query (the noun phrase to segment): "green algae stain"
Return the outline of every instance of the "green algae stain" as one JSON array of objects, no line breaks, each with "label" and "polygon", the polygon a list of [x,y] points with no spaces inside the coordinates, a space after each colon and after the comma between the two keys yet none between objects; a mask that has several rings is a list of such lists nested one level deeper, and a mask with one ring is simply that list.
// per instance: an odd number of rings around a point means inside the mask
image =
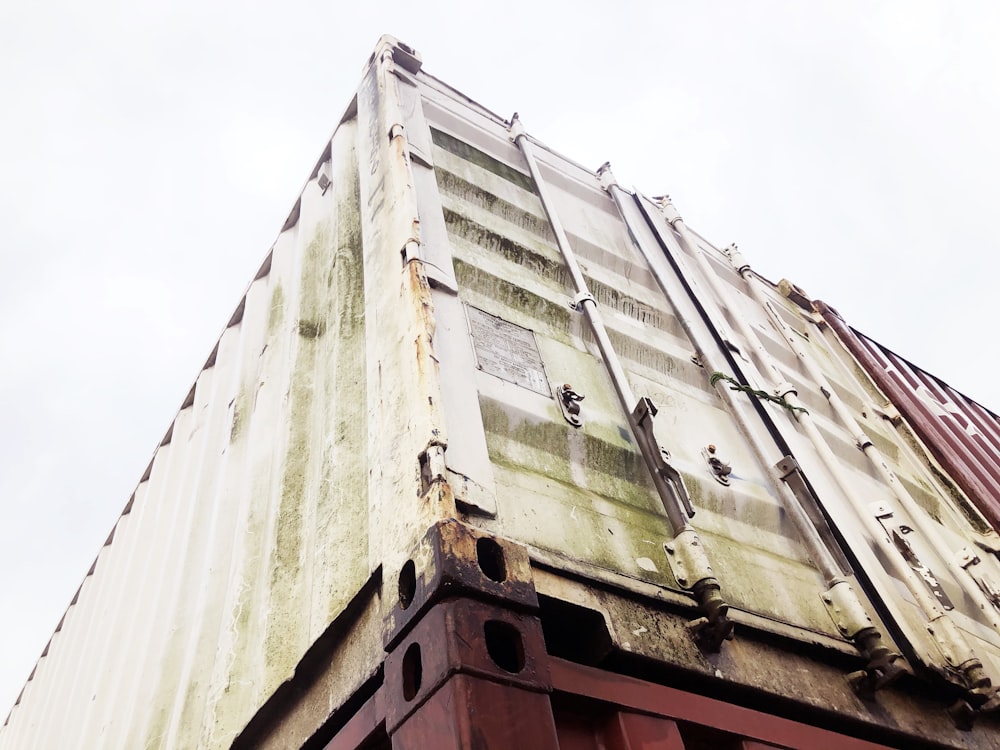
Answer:
[{"label": "green algae stain", "polygon": [[304,338],[313,339],[319,338],[324,335],[326,331],[326,325],[325,321],[304,320],[300,319],[298,325],[298,334]]},{"label": "green algae stain", "polygon": [[229,439],[230,443],[234,443],[240,438],[243,433],[250,416],[251,398],[249,394],[249,390],[244,386],[240,390],[233,405],[233,412]]},{"label": "green algae stain", "polygon": [[572,311],[568,308],[551,301],[529,291],[518,285],[502,279],[456,257],[454,264],[457,279],[461,286],[484,295],[547,324],[557,331],[568,333],[571,328]]},{"label": "green algae stain", "polygon": [[[240,533],[245,542],[235,597],[224,618],[226,653],[220,655],[230,682],[218,685],[218,700],[209,708],[215,721],[208,733],[212,746],[225,746],[251,715],[246,712],[265,698],[294,668],[308,643],[350,599],[368,576],[366,413],[364,293],[356,171],[348,148],[339,158],[335,220],[323,221],[295,260],[300,279],[287,287],[275,283],[267,319],[268,338],[287,337],[291,380],[266,384],[282,392],[270,396],[284,402],[286,437],[274,441],[286,455],[263,456],[252,463]],[[238,394],[229,435],[233,441],[248,434],[256,393],[251,389]],[[205,699],[208,684],[185,685],[184,707]],[[155,747],[171,716],[164,709],[148,735]],[[165,703],[172,707],[173,693]]]},{"label": "green algae stain", "polygon": [[230,679],[212,709],[215,723],[212,728],[213,736],[224,736],[233,731],[233,725],[245,721],[245,703],[253,689],[247,678],[256,674],[256,668],[259,663],[259,619],[255,618],[261,611],[261,590],[254,584],[261,570],[268,547],[263,541],[267,528],[267,509],[271,496],[269,470],[257,468],[250,483],[250,501],[242,534],[247,541],[246,556],[241,562],[243,573],[236,601],[226,617],[224,628],[230,632],[233,640],[226,654],[219,656],[227,660],[226,671]]},{"label": "green algae stain", "polygon": [[364,289],[362,269],[360,226],[355,226],[352,231],[346,229],[337,250],[335,264],[339,272],[333,275],[332,281],[338,306],[336,318],[338,337],[346,342],[353,342],[352,352],[361,357],[361,361],[354,361],[361,371],[364,371],[363,350],[357,351],[356,346],[359,335],[363,346],[364,322]]},{"label": "green algae stain", "polygon": [[867,436],[881,455],[898,464],[900,459],[899,452],[899,446],[893,441],[886,438],[878,429],[866,429],[865,423],[860,423],[860,428]]},{"label": "green algae stain", "polygon": [[287,395],[290,410],[288,439],[280,488],[280,497],[276,515],[269,578],[271,598],[271,612],[264,642],[264,657],[268,674],[274,678],[291,669],[299,655],[304,628],[288,624],[298,611],[307,609],[302,572],[303,540],[305,517],[311,498],[307,495],[313,488],[311,477],[315,470],[318,425],[314,425],[318,410],[314,404],[318,379],[322,374],[319,367],[320,351],[329,313],[329,278],[325,267],[335,256],[329,222],[320,223],[303,253],[297,329],[299,335]]},{"label": "green algae stain", "polygon": [[449,232],[480,248],[490,252],[520,266],[532,278],[547,280],[553,282],[561,289],[571,284],[572,280],[564,263],[495,231],[458,212],[445,208],[444,213],[445,223]]},{"label": "green algae stain", "polygon": [[285,312],[285,296],[283,287],[280,282],[276,284],[272,293],[267,322],[267,331],[268,337],[272,336],[279,331],[284,320]]},{"label": "green algae stain", "polygon": [[442,131],[431,128],[432,141],[437,146],[506,180],[530,192],[534,192],[534,186],[531,177],[513,168],[480,150]]},{"label": "green algae stain", "polygon": [[555,237],[550,225],[546,220],[488,191],[439,166],[435,171],[438,185],[442,192],[484,210],[536,235],[550,242],[555,242]]},{"label": "green algae stain", "polygon": [[[975,531],[981,534],[986,534],[990,532],[990,527],[983,519],[978,510],[968,499],[955,483],[950,476],[939,468],[936,461],[930,456],[922,443],[906,424],[902,423],[898,426],[897,430],[926,468],[930,470],[949,497],[952,507],[956,509]],[[939,509],[932,510],[923,503],[920,503],[936,521],[941,522]]]},{"label": "green algae stain", "polygon": [[335,377],[327,380],[327,400],[336,404],[329,438],[326,442],[322,463],[321,487],[317,511],[317,530],[326,547],[331,564],[324,566],[319,583],[318,602],[327,622],[339,614],[368,575],[368,443],[364,283],[361,230],[359,220],[358,195],[342,202],[338,215],[335,258],[329,279],[335,311],[330,327],[336,372]]},{"label": "green algae stain", "polygon": [[633,449],[612,443],[586,432],[579,432],[560,421],[513,420],[500,403],[484,397],[480,403],[491,459],[510,468],[545,476],[566,485],[570,494],[578,486],[607,500],[649,511],[656,509],[652,483],[641,455]]}]

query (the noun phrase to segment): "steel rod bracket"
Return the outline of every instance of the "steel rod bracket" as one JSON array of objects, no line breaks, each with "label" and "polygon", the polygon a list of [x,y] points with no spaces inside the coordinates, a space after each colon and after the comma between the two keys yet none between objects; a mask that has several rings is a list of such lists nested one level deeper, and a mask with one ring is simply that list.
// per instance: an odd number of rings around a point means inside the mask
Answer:
[{"label": "steel rod bracket", "polygon": [[571,306],[574,310],[582,310],[583,303],[590,302],[596,306],[596,300],[590,292],[579,292],[573,299]]},{"label": "steel rod bracket", "polygon": [[659,410],[648,397],[642,397],[632,411],[632,418],[644,445],[640,445],[640,449],[647,454],[656,468],[657,473],[669,487],[686,512],[689,518],[695,516],[695,510],[679,472],[666,461],[670,453],[658,443],[654,429],[653,419]]}]

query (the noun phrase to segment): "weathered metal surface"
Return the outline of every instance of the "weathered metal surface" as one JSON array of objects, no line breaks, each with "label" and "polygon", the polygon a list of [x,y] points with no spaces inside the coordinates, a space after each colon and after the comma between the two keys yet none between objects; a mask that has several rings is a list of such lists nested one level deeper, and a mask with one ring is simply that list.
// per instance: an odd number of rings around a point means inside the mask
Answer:
[{"label": "weathered metal surface", "polygon": [[913,427],[921,440],[995,530],[1000,528],[1000,424],[995,414],[885,347],[846,325],[837,312],[828,306],[818,302],[820,311],[845,345],[864,367],[874,382]]},{"label": "weathered metal surface", "polygon": [[462,595],[501,602],[506,606],[529,612],[537,611],[538,603],[531,577],[531,564],[526,550],[519,546],[476,530],[452,519],[434,525],[401,568],[395,591],[395,606],[389,607],[385,620],[385,645],[387,650],[392,649],[406,632],[410,624],[421,617],[427,609],[442,598]]},{"label": "weathered metal surface", "polygon": [[[847,750],[876,750],[885,746],[805,724],[765,714],[761,712],[683,691],[553,658],[551,665],[554,689],[558,692],[599,700],[617,708],[636,711],[716,729],[739,738],[803,750],[826,747]],[[661,729],[661,736],[669,736],[673,731],[668,724]],[[645,733],[652,734],[647,727]]]},{"label": "weathered metal surface", "polygon": [[[895,484],[924,488],[922,468],[903,458],[906,447],[875,424],[862,444],[878,443],[888,457],[885,472],[858,450],[856,419],[864,419],[864,388],[845,377],[836,354],[809,333],[814,324],[770,285],[771,309],[754,299],[726,255],[692,234],[696,247],[678,249],[669,302],[661,296],[656,269],[646,267],[620,217],[595,175],[542,148],[538,176],[553,193],[544,207],[502,135],[503,121],[452,107],[439,87],[427,95],[428,121],[434,132],[436,174],[452,242],[459,293],[470,304],[533,332],[549,377],[588,395],[587,418],[577,430],[557,421],[551,400],[540,401],[481,374],[477,382],[498,484],[498,521],[486,527],[529,544],[548,560],[601,580],[634,587],[622,576],[684,591],[658,552],[638,553],[639,545],[671,537],[654,503],[635,503],[650,492],[634,443],[619,432],[628,417],[608,399],[610,382],[574,303],[590,304],[563,265],[547,220],[558,213],[568,240],[580,257],[588,288],[604,312],[612,341],[635,391],[648,394],[672,423],[665,445],[693,493],[697,514],[694,521],[722,584],[740,610],[788,628],[859,638],[858,648],[870,659],[867,685],[883,688],[899,668],[884,648],[899,649],[888,634],[904,631],[902,649],[917,666],[924,664],[961,687],[974,702],[979,663],[995,676],[998,639],[992,614],[974,605],[946,615],[911,561],[923,560],[921,570],[941,570],[938,590],[974,593],[948,559],[948,545],[974,531],[961,522],[930,530],[919,503],[901,500]],[[690,358],[701,353],[689,335],[699,325],[728,362],[739,364],[751,381],[723,407],[710,394],[715,381]],[[826,386],[812,382],[769,315],[788,317],[825,373],[858,412],[841,424],[826,404]],[[909,553],[880,541],[885,533],[866,507],[873,499],[891,506],[896,524],[918,531],[908,536]],[[784,478],[770,468],[795,460],[802,495],[809,495],[802,526],[791,526]],[[861,597],[825,611],[846,584],[836,579],[847,565],[863,573],[851,586]],[[716,472],[703,458],[708,444],[727,456],[729,491],[720,491]],[[596,458],[613,446],[622,452],[615,462]],[[833,564],[823,567],[815,556],[826,546]],[[655,230],[670,239],[673,230],[665,223]],[[806,531],[820,541],[805,545]],[[692,269],[679,275],[681,261]]]},{"label": "weathered metal surface", "polygon": [[[770,637],[754,621],[737,620],[737,637],[725,644],[718,655],[703,655],[692,641],[679,608],[657,600],[652,590],[643,596],[603,587],[588,586],[556,571],[535,570],[534,580],[542,604],[542,615],[551,654],[585,664],[614,665],[634,659],[643,664],[683,666],[682,671],[664,675],[664,681],[680,690],[699,688],[704,695],[726,695],[729,702],[753,701],[753,707],[800,721],[816,721],[819,714],[825,715],[827,730],[845,724],[869,725],[859,736],[870,737],[881,729],[915,737],[929,737],[948,747],[1000,747],[1000,725],[995,718],[983,718],[971,733],[959,730],[944,716],[948,703],[939,695],[901,685],[878,692],[874,700],[857,695],[846,678],[844,664],[829,659],[832,643],[816,633],[812,647],[794,631],[789,633],[801,650],[788,649],[789,640]],[[794,709],[784,710],[783,697],[795,696]],[[567,603],[559,610],[550,604],[554,601]],[[564,634],[568,631],[578,634],[574,642]],[[565,619],[566,629],[556,624]]]},{"label": "weathered metal surface", "polygon": [[[340,727],[354,721],[354,714],[365,709],[358,707],[359,699],[366,699],[381,681],[381,671],[384,654],[381,647],[382,608],[380,599],[381,579],[376,574],[310,647],[296,666],[295,673],[264,701],[250,721],[232,743],[232,750],[284,750],[317,741],[317,736],[330,736],[330,724]],[[379,703],[374,709],[384,721],[384,708]]]},{"label": "weathered metal surface", "polygon": [[[672,535],[634,442],[624,430],[628,424],[600,360],[591,353],[581,316],[571,310],[572,292],[537,198],[527,189],[499,143],[492,153],[439,136],[435,160],[451,232],[461,293],[468,302],[534,332],[550,378],[587,395],[585,425],[578,431],[567,426],[553,401],[518,392],[491,377],[477,376],[488,439],[505,503],[501,533],[617,573],[663,584],[674,583],[661,547]],[[541,171],[551,177],[561,214],[601,226],[598,237],[570,239],[583,258],[596,296],[611,309],[606,320],[636,387],[653,396],[668,423],[666,445],[696,497],[701,525],[716,540],[714,553],[728,556],[725,567],[742,606],[751,604],[746,595],[778,578],[789,583],[814,576],[798,542],[786,535],[777,505],[764,487],[765,481],[744,470],[733,493],[722,494],[699,453],[710,442],[743,450],[744,441],[728,419],[694,386],[701,378],[669,310],[629,243],[611,202],[594,178],[570,163],[560,163],[561,173],[545,163],[556,157],[545,152]],[[750,594],[754,607],[823,629],[828,621],[817,596],[823,580],[816,578],[814,596],[779,594],[780,601]],[[565,170],[581,181],[567,196]],[[750,468],[756,462],[744,452],[732,462]],[[750,550],[754,548],[783,551],[783,556],[767,554],[767,561]],[[727,534],[741,540],[736,544],[721,541]],[[601,210],[584,209],[580,204],[597,203]],[[570,227],[569,234],[583,234],[585,227]],[[480,139],[491,146],[495,143],[485,133]],[[776,576],[775,564],[785,569]]]},{"label": "weathered metal surface", "polygon": [[325,746],[323,750],[357,750],[362,747],[374,748],[376,740],[375,734],[384,734],[385,710],[383,692],[380,690],[367,701],[362,706]]},{"label": "weathered metal surface", "polygon": [[647,681],[586,667],[559,659],[549,659],[554,688],[552,695],[534,692],[461,673],[452,674],[394,730],[387,731],[385,705],[393,701],[388,683],[360,707],[356,715],[327,744],[324,750],[360,750],[364,748],[496,748],[529,747],[533,750],[686,750],[709,748],[814,750],[818,748],[843,748],[847,750],[877,750],[888,747],[919,747],[924,745],[919,734],[884,733],[884,744],[851,735],[859,727],[843,725],[834,729],[819,727]]},{"label": "weathered metal surface", "polygon": [[[555,747],[555,730],[547,694],[552,689],[540,620],[534,615],[521,613],[497,604],[466,598],[451,598],[418,611],[416,623],[402,639],[391,644],[385,663],[386,728],[395,749],[464,748]],[[487,571],[496,572],[494,557],[486,566]]]},{"label": "weathered metal surface", "polygon": [[546,692],[551,688],[540,621],[535,617],[473,600],[460,598],[443,601],[425,612],[416,627],[391,650],[385,661],[387,691],[387,727],[390,734],[439,689],[450,675],[459,672],[537,692]]},{"label": "weathered metal surface", "polygon": [[[226,747],[273,691],[291,676],[303,654],[369,577],[368,442],[366,395],[362,269],[355,152],[356,124],[347,122],[332,139],[333,187],[324,195],[314,180],[304,188],[297,222],[282,232],[151,462],[107,546],[103,548],[0,733],[1,747]],[[360,650],[346,660],[364,660]]]},{"label": "weathered metal surface", "polygon": [[[687,228],[669,203],[650,201],[536,143],[508,123],[426,74],[413,50],[387,38],[378,45],[345,118],[46,650],[0,735],[0,747],[279,747],[332,742],[331,747],[658,747],[875,747],[857,738],[925,738],[946,746],[997,747],[994,682],[1000,673],[1000,543],[965,494],[991,519],[999,435],[995,417],[868,340],[849,352],[813,312],[800,289],[763,280],[732,249],[721,251]],[[894,415],[897,390],[875,388],[852,358],[861,350],[909,387],[923,443]],[[550,658],[550,652],[623,671],[639,669],[728,698],[727,703]],[[961,729],[943,713],[951,701]]]},{"label": "weathered metal surface", "polygon": [[446,750],[506,750],[519,747],[555,750],[559,747],[548,696],[501,684],[466,674],[459,673],[452,676],[392,734],[392,750],[424,750],[431,747]]},{"label": "weathered metal surface", "polygon": [[[903,647],[912,662],[924,664],[964,686],[968,702],[993,709],[1000,642],[993,605],[971,607],[946,613],[938,596],[927,590],[922,572],[932,568],[975,601],[983,597],[954,562],[946,528],[940,530],[903,484],[917,484],[920,468],[893,460],[902,451],[898,439],[888,456],[875,454],[874,441],[857,423],[864,410],[851,414],[840,402],[830,381],[844,380],[843,368],[818,336],[808,336],[814,321],[799,316],[801,309],[784,301],[773,287],[759,282],[741,262],[720,268],[712,259],[728,257],[692,234],[667,202],[662,204],[661,236],[680,289],[670,297],[673,304],[687,296],[710,333],[711,344],[724,354],[731,373],[714,371],[711,380],[747,396],[770,434],[765,442],[796,458],[822,510],[830,517],[855,568],[871,582],[865,589],[876,608],[899,626],[904,634]],[[908,533],[906,550],[886,539],[885,523],[877,524],[869,509],[873,504],[894,509],[889,513]],[[872,658],[874,684],[884,684],[887,676],[881,645],[873,651],[859,643],[859,648]],[[852,462],[845,446],[862,449],[863,463]],[[973,530],[965,523],[954,530],[967,538]],[[654,229],[658,218],[647,210],[645,216]],[[845,390],[858,394],[862,386],[852,382]],[[747,286],[731,278],[738,272]],[[703,362],[710,351],[698,351]],[[794,322],[784,324],[782,312]],[[983,668],[990,677],[983,685]],[[796,324],[803,334],[790,331]]]},{"label": "weathered metal surface", "polygon": [[[454,498],[444,476],[445,467],[422,466],[426,458],[441,452],[447,441],[433,343],[435,328],[434,305],[426,273],[419,259],[420,224],[416,194],[401,109],[398,79],[391,44],[380,42],[358,92],[360,207],[366,290],[363,300],[365,314],[368,428],[367,442],[370,465],[368,488],[370,522],[380,531],[369,551],[371,567],[382,565],[388,575],[399,571],[402,552],[416,542],[434,519],[455,515]],[[423,476],[425,467],[433,469],[434,476]]]}]

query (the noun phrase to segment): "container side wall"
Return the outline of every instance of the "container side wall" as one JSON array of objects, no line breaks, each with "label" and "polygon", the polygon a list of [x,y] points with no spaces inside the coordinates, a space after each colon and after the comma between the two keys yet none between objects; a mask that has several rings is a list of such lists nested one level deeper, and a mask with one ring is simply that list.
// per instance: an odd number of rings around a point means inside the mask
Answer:
[{"label": "container side wall", "polygon": [[[264,702],[294,672],[301,657],[369,579],[368,427],[363,252],[361,236],[355,120],[343,123],[332,138],[328,168],[333,184],[325,191],[313,179],[307,185],[293,213],[153,459],[109,545],[105,546],[0,735],[8,747],[227,747]],[[345,679],[344,688],[363,678],[360,674]]]}]

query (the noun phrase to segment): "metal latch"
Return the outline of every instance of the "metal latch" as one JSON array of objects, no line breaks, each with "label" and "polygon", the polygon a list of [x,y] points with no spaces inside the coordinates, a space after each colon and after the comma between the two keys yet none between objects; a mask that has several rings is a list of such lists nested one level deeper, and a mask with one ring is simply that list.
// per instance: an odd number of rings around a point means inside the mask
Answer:
[{"label": "metal latch", "polygon": [[672,541],[665,544],[664,548],[670,568],[678,584],[685,589],[690,589],[697,582],[705,578],[714,576],[708,557],[697,535],[693,529],[687,528],[679,533]]},{"label": "metal latch", "polygon": [[915,532],[910,526],[895,523],[893,519],[894,514],[892,508],[883,502],[875,502],[870,505],[871,512],[879,521],[911,569],[916,573],[944,610],[954,610],[954,605],[931,570],[921,561],[906,536]]},{"label": "metal latch", "polygon": [[586,397],[574,391],[571,385],[567,383],[562,385],[557,389],[558,401],[566,421],[575,427],[579,427],[583,425],[580,415],[581,409],[580,402]]},{"label": "metal latch", "polygon": [[956,554],[959,565],[967,571],[988,599],[996,608],[1000,609],[1000,587],[989,577],[978,570],[981,559],[970,547],[964,547]]},{"label": "metal latch", "polygon": [[730,486],[729,476],[733,472],[730,463],[722,460],[716,453],[717,449],[714,444],[710,444],[702,450],[702,454],[711,470],[716,481],[725,486]]},{"label": "metal latch", "polygon": [[632,413],[633,420],[659,475],[666,483],[683,506],[688,517],[694,517],[695,511],[683,481],[676,469],[666,462],[670,455],[667,450],[658,444],[653,427],[653,419],[658,411],[656,407],[648,397],[644,397],[639,400]]},{"label": "metal latch", "polygon": [[919,559],[905,535],[913,532],[910,527],[902,525],[894,526],[890,528],[893,543],[901,553],[909,566],[917,573],[926,586],[945,610],[954,610],[954,605],[931,570]]}]

